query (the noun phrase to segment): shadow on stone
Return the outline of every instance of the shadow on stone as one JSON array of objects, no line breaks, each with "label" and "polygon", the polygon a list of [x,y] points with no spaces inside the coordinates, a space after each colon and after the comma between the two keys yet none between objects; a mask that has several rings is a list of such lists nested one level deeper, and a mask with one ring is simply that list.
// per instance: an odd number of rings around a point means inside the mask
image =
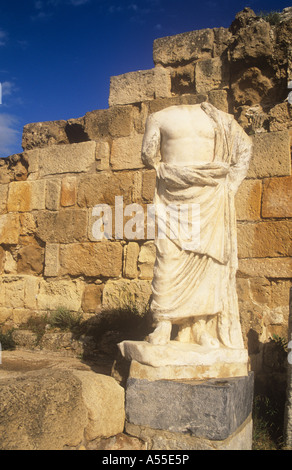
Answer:
[{"label": "shadow on stone", "polygon": [[120,383],[124,384],[127,379],[129,364],[121,355],[117,345],[124,340],[131,340],[138,341],[142,340],[149,334],[152,329],[148,311],[142,315],[134,311],[126,309],[117,309],[115,310],[105,310],[81,325],[81,331],[82,335],[80,338],[83,342],[83,361],[95,361],[100,359],[104,359],[111,363],[114,369],[113,374]]},{"label": "shadow on stone", "polygon": [[78,122],[67,122],[65,129],[66,134],[70,144],[74,143],[78,143],[88,141],[90,140],[88,135],[87,134],[84,130],[84,124],[81,118],[79,123],[78,120],[74,120]]},{"label": "shadow on stone", "polygon": [[[284,339],[279,337],[275,336],[266,343],[260,342],[258,333],[251,328],[248,333],[248,350],[251,362],[251,368],[254,372],[255,376],[255,380],[253,416],[255,426],[254,438],[256,446],[261,446],[260,440],[264,432],[266,442],[268,435],[270,445],[279,448],[283,443],[284,415],[287,381],[287,346]],[[258,363],[262,365],[258,371]]]}]

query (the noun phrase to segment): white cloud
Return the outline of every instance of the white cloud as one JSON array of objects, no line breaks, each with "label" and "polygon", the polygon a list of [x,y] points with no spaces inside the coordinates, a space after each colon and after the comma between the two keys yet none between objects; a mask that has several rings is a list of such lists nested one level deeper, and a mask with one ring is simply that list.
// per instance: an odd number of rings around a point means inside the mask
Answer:
[{"label": "white cloud", "polygon": [[11,96],[12,93],[15,87],[14,88],[14,83],[9,81],[6,81],[2,83],[2,96]]},{"label": "white cloud", "polygon": [[36,15],[32,16],[33,21],[34,20],[41,19],[47,19],[51,17],[52,15],[52,13],[47,13],[43,11],[41,11]]},{"label": "white cloud", "polygon": [[39,0],[35,1],[35,9],[40,10],[42,10],[44,6],[43,2],[42,0]]},{"label": "white cloud", "polygon": [[0,30],[0,46],[2,46],[6,45],[7,36],[6,32],[1,29]]},{"label": "white cloud", "polygon": [[84,5],[90,2],[92,0],[35,0],[34,5],[35,13],[31,17],[32,20],[37,20],[48,19],[52,17],[56,8],[63,5],[72,6],[77,6]]},{"label": "white cloud", "polygon": [[18,121],[16,117],[9,114],[0,114],[0,155],[4,157],[9,155],[14,152],[14,150],[20,141],[21,137],[20,132],[16,128]]},{"label": "white cloud", "polygon": [[46,10],[46,6],[47,6],[44,1],[38,0],[36,0],[34,5],[36,12],[36,13],[31,16],[31,18],[33,21],[40,20],[44,20],[49,18],[52,16],[52,12],[50,12]]},{"label": "white cloud", "polygon": [[108,9],[109,13],[118,13],[124,10],[124,7],[120,5],[119,6],[111,5],[110,5]]},{"label": "white cloud", "polygon": [[11,106],[18,105],[23,105],[23,100],[19,93],[21,91],[20,90],[13,81],[7,81],[7,80],[1,83],[1,89],[2,93],[1,100],[0,112],[6,110],[7,108],[11,108]]},{"label": "white cloud", "polygon": [[124,2],[120,2],[112,0],[112,2],[107,8],[107,12],[113,14],[125,13],[125,12],[129,13],[129,20],[142,24],[145,22],[145,18],[153,13],[158,11],[161,13],[162,9],[160,5],[160,0],[138,0],[134,1],[128,0],[124,0]]},{"label": "white cloud", "polygon": [[74,6],[84,5],[85,4],[90,2],[90,0],[69,0],[69,3]]},{"label": "white cloud", "polygon": [[129,10],[138,11],[138,6],[135,4],[130,4],[128,7]]},{"label": "white cloud", "polygon": [[18,40],[17,43],[21,49],[26,50],[28,48],[29,44],[30,43],[26,40]]}]

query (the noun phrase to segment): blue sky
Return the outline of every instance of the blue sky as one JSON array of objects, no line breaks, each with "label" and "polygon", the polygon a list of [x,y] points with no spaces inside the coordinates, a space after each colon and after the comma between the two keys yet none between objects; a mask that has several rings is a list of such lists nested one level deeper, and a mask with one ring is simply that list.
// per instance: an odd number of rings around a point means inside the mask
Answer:
[{"label": "blue sky", "polygon": [[21,136],[23,126],[28,123],[81,117],[87,112],[96,109],[104,109],[108,107],[109,86],[111,76],[137,70],[153,68],[152,49],[154,39],[197,29],[217,27],[229,27],[237,12],[248,6],[256,12],[273,10],[280,11],[289,5],[288,1],[272,0],[229,1],[225,0],[76,0],[0,0],[0,82],[2,86],[2,104],[0,104],[0,157],[21,152]]}]

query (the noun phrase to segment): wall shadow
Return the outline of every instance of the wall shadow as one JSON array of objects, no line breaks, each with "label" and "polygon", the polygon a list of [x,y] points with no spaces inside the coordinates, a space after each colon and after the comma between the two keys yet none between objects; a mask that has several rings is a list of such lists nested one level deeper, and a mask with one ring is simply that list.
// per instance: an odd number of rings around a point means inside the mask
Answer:
[{"label": "wall shadow", "polygon": [[149,312],[142,314],[129,309],[112,309],[110,310],[104,310],[87,321],[83,321],[74,334],[76,339],[82,342],[83,346],[82,362],[86,363],[96,372],[114,376],[121,385],[125,385],[125,381],[128,375],[129,363],[122,356],[118,347],[119,343],[125,340],[141,341],[145,339],[149,333],[153,330],[152,323]]},{"label": "wall shadow", "polygon": [[253,413],[256,418],[266,422],[269,428],[269,430],[275,441],[281,442],[283,437],[287,384],[288,353],[285,341],[281,338],[276,337],[265,343],[260,342],[258,333],[254,330],[250,329],[247,335],[248,341],[248,349],[251,365],[251,369],[254,373],[255,382],[254,389],[254,408]]}]

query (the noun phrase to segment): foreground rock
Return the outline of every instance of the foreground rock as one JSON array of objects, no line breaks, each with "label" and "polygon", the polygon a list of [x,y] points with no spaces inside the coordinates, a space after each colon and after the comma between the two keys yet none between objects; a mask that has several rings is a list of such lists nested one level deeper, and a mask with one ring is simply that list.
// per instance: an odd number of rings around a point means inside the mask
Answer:
[{"label": "foreground rock", "polygon": [[69,448],[87,447],[92,441],[99,442],[103,439],[107,439],[122,432],[124,428],[125,413],[124,408],[124,390],[112,377],[94,372],[91,367],[74,358],[63,357],[55,353],[36,353],[24,351],[4,352],[0,369],[0,450],[61,450]]}]

